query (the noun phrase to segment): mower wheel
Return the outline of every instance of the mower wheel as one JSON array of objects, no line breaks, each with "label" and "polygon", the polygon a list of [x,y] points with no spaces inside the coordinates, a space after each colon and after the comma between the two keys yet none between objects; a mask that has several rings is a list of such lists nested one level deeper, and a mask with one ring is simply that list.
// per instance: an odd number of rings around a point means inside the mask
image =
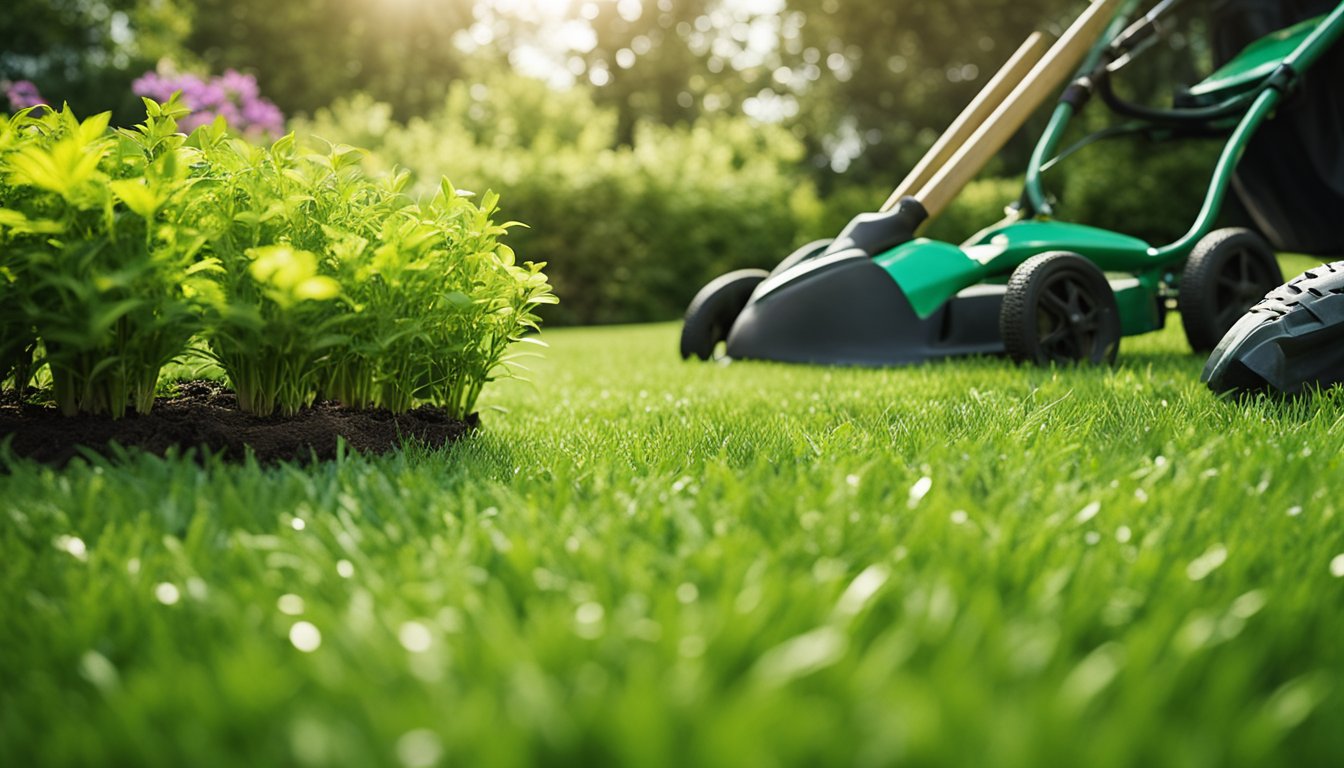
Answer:
[{"label": "mower wheel", "polygon": [[1195,352],[1209,353],[1239,319],[1268,293],[1283,282],[1281,271],[1270,246],[1259,234],[1243,228],[1226,228],[1213,231],[1198,242],[1188,258],[1181,277],[1177,302],[1188,342]]},{"label": "mower wheel", "polygon": [[680,342],[680,351],[683,359],[695,357],[706,361],[714,356],[718,344],[726,340],[734,322],[745,306],[756,286],[770,275],[768,271],[757,269],[744,269],[725,274],[706,284],[695,296],[686,311]]},{"label": "mower wheel", "polygon": [[798,264],[823,252],[831,243],[833,239],[827,238],[810,242],[797,249],[783,260],[770,271],[770,275],[776,275]]},{"label": "mower wheel", "polygon": [[1113,364],[1117,355],[1121,333],[1119,313],[1115,296],[1104,274],[1096,265],[1079,255],[1067,252],[1050,252],[1037,255],[1024,262],[1013,272],[1006,289],[1000,314],[1000,329],[1006,352],[1014,360],[1044,366],[1050,364]]}]

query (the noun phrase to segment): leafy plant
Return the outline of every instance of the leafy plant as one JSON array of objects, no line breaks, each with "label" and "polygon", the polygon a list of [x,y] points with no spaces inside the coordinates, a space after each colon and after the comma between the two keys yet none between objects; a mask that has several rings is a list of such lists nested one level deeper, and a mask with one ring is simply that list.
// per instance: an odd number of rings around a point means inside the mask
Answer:
[{"label": "leafy plant", "polygon": [[34,366],[50,366],[53,394],[66,414],[148,412],[162,365],[187,351],[193,335],[203,336],[205,354],[223,366],[244,411],[293,415],[322,395],[356,407],[383,407],[398,411],[429,403],[460,419],[470,413],[486,381],[512,372],[506,348],[537,327],[536,307],[556,301],[538,263],[517,264],[512,248],[498,241],[514,223],[496,224],[498,197],[487,192],[478,206],[445,181],[424,206],[405,195],[406,173],[371,177],[361,168],[362,150],[334,144],[314,152],[287,135],[264,149],[230,134],[223,118],[198,127],[188,138],[177,129],[188,112],[177,94],[164,105],[146,99],[147,120],[133,130],[108,131],[106,114],[80,122],[70,111],[26,110],[0,123],[0,377],[26,386]]},{"label": "leafy plant", "polygon": [[[189,177],[195,156],[176,129],[176,118],[186,113],[179,102],[163,104],[148,103],[148,119],[134,129],[109,133],[107,113],[80,121],[69,111],[23,112],[11,124],[16,146],[0,160],[7,183],[0,209],[0,229],[6,242],[9,289],[20,294],[15,306],[43,344],[40,362],[50,366],[54,397],[65,414],[85,412],[122,416],[130,405],[143,414],[151,409],[160,367],[179,354],[199,325],[199,313],[191,294],[199,279],[194,259],[202,243],[181,210],[192,181]],[[26,383],[26,353],[21,349],[13,359],[17,385]],[[29,340],[21,324],[15,338]]]},{"label": "leafy plant", "polygon": [[199,217],[206,227],[216,284],[207,332],[211,353],[233,381],[242,409],[259,414],[293,414],[320,395],[356,407],[382,407],[401,412],[422,403],[441,406],[458,419],[469,414],[483,385],[502,368],[506,346],[538,326],[534,307],[555,301],[539,264],[515,265],[513,251],[497,241],[510,226],[493,223],[498,197],[488,194],[478,208],[446,182],[423,208],[404,194],[405,173],[371,179],[361,168],[362,151],[346,145],[328,145],[324,151],[304,151],[290,135],[266,150],[201,130],[193,138],[209,158],[216,175],[201,193]]},{"label": "leafy plant", "polygon": [[[37,233],[17,232],[5,222],[24,224],[28,220],[10,208],[0,208],[0,385],[12,374],[15,387],[20,390],[28,385],[37,338],[30,319],[24,310],[27,292],[32,285],[24,274],[24,260],[18,255],[23,244]],[[35,134],[40,122],[26,109],[11,117],[0,113],[0,169],[8,168],[8,160],[23,144],[26,135]],[[25,200],[35,195],[29,189],[12,185],[8,173],[0,173],[0,206],[22,206]]]},{"label": "leafy plant", "polygon": [[[416,401],[436,404],[460,419],[471,412],[484,384],[498,373],[509,373],[506,349],[538,326],[536,307],[557,302],[542,271],[544,264],[517,264],[512,248],[497,241],[514,223],[494,224],[499,197],[487,193],[478,207],[446,180],[428,204],[406,206],[386,222],[374,243],[346,234],[333,251],[344,254],[360,248],[371,251],[372,259],[339,258],[345,291],[354,312],[346,328],[351,340],[334,354],[325,390],[331,397],[356,405],[377,405],[397,411],[411,407]],[[420,312],[397,311],[407,306],[421,308]]]},{"label": "leafy plant", "polygon": [[221,131],[202,128],[191,139],[202,150],[213,172],[209,180],[196,191],[195,216],[207,240],[212,286],[204,295],[207,307],[206,335],[211,355],[226,371],[243,411],[267,415],[277,410],[290,416],[315,399],[319,363],[326,348],[342,340],[332,329],[340,322],[332,301],[341,290],[330,276],[320,275],[318,255],[324,243],[312,215],[324,188],[321,175],[297,156],[292,139],[282,139],[267,150],[227,136]]}]

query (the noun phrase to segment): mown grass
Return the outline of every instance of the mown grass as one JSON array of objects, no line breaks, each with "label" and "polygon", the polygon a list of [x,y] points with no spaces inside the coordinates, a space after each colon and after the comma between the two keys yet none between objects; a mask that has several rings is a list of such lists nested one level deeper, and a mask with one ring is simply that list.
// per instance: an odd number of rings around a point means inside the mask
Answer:
[{"label": "mown grass", "polygon": [[1231,404],[1211,397],[1196,380],[1203,361],[1188,354],[1178,328],[1124,342],[1118,371],[1021,369],[987,359],[883,371],[682,363],[675,358],[675,325],[548,332],[548,359],[535,366],[535,386],[504,382],[487,391],[485,429],[449,450],[276,469],[133,457],[54,470],[18,463],[0,483],[0,764],[273,765],[1090,765],[1323,765],[1344,754],[1344,499],[1344,397],[1338,390],[1304,402]]}]

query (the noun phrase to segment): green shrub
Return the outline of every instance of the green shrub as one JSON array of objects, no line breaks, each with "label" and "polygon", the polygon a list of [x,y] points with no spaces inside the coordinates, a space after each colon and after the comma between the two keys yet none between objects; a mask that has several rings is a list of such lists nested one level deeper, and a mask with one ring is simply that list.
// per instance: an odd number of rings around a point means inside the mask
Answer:
[{"label": "green shrub", "polygon": [[402,124],[390,119],[391,109],[362,96],[338,103],[295,128],[299,133],[376,148],[367,161],[374,170],[387,170],[393,163],[413,172],[412,192],[430,194],[444,173],[468,189],[492,188],[501,191],[503,215],[528,222],[532,228],[511,233],[511,245],[549,264],[547,271],[564,303],[546,311],[548,323],[607,323],[663,320],[678,316],[698,287],[722,272],[746,266],[772,266],[817,228],[814,218],[822,208],[798,166],[803,160],[803,145],[784,129],[739,118],[708,118],[693,126],[638,125],[632,146],[616,146],[616,112],[597,107],[582,88],[559,93],[526,78],[501,77],[481,85],[456,84],[441,109],[429,117]]},{"label": "green shrub", "polygon": [[39,336],[44,350],[41,361],[50,367],[54,397],[64,413],[107,413],[119,418],[130,404],[145,413],[152,405],[160,367],[179,354],[201,324],[191,288],[201,280],[192,267],[201,244],[183,218],[183,204],[194,180],[188,177],[196,156],[176,131],[175,118],[185,112],[174,102],[152,106],[147,121],[133,130],[108,133],[106,113],[80,122],[68,111],[24,111],[6,123],[0,197],[0,236],[6,256],[6,364],[20,387],[27,385],[29,352]]},{"label": "green shrub", "polygon": [[249,412],[292,414],[322,395],[356,407],[378,406],[401,412],[423,401],[440,406],[459,418],[469,414],[484,383],[499,371],[507,346],[537,327],[536,306],[555,302],[539,263],[516,264],[513,249],[497,241],[509,226],[494,223],[498,197],[488,192],[478,207],[445,181],[425,205],[415,205],[402,192],[407,176],[368,177],[360,168],[361,151],[346,145],[329,145],[324,153],[302,150],[290,135],[266,150],[202,133],[201,141],[218,172],[212,187],[202,191],[204,218],[217,224],[206,236],[218,279],[214,313],[206,331],[211,352],[236,385],[241,406]]},{"label": "green shrub", "polygon": [[1223,142],[1219,140],[1188,139],[1163,142],[1135,139],[1111,142],[1085,149],[1062,163],[1057,177],[1047,176],[1047,187],[1058,194],[1057,213],[1060,217],[1129,234],[1155,244],[1174,241],[1185,233],[1195,221],[1211,178],[1211,174]]},{"label": "green shrub", "polygon": [[51,368],[54,394],[65,412],[124,413],[129,404],[142,413],[150,410],[161,365],[185,353],[192,335],[201,333],[247,412],[292,414],[324,395],[357,407],[386,407],[398,412],[422,403],[440,406],[459,419],[470,413],[485,382],[510,372],[506,348],[537,327],[536,307],[555,302],[540,263],[517,264],[513,249],[497,240],[512,225],[494,223],[499,198],[487,192],[478,206],[445,181],[423,206],[403,194],[406,175],[371,177],[360,168],[363,151],[342,144],[309,152],[290,135],[264,149],[228,135],[222,122],[199,128],[188,138],[175,130],[183,111],[175,100],[163,106],[147,100],[149,119],[135,130],[108,133],[106,115],[80,123],[67,112],[24,112],[0,126],[0,283],[1,377],[13,372],[16,386],[28,383],[32,350]]}]

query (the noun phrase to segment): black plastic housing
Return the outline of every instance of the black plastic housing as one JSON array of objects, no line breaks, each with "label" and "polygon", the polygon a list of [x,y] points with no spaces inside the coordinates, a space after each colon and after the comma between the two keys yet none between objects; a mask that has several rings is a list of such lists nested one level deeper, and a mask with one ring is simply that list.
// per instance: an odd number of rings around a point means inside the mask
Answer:
[{"label": "black plastic housing", "polygon": [[727,354],[732,358],[841,365],[876,366],[904,365],[953,356],[981,354],[996,355],[1004,352],[997,325],[1005,287],[998,285],[973,286],[960,293],[926,318],[919,318],[897,283],[860,248],[812,259],[767,280],[738,317],[727,339]]},{"label": "black plastic housing", "polygon": [[1214,350],[1202,374],[1202,379],[1215,392],[1260,391],[1293,395],[1313,387],[1325,387],[1344,382],[1344,262],[1336,262],[1309,271],[1271,292],[1236,323]]},{"label": "black plastic housing", "polygon": [[853,218],[825,250],[826,255],[835,254],[857,248],[872,257],[913,239],[916,231],[928,218],[927,210],[916,198],[906,196],[900,199],[890,211],[862,213]]}]

